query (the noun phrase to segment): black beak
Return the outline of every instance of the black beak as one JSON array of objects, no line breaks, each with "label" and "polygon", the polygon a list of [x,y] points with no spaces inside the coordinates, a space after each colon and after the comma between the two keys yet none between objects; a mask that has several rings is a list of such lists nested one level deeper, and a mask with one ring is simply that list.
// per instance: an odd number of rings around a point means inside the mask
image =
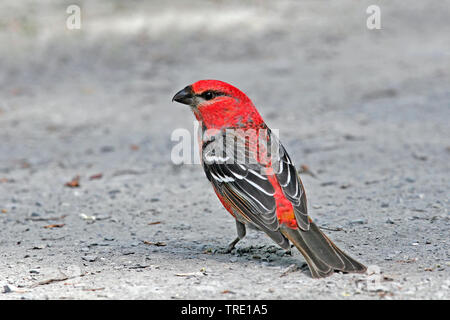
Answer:
[{"label": "black beak", "polygon": [[177,93],[175,95],[172,100],[180,103],[188,105],[192,105],[194,101],[194,94],[191,86],[188,86],[186,87]]}]

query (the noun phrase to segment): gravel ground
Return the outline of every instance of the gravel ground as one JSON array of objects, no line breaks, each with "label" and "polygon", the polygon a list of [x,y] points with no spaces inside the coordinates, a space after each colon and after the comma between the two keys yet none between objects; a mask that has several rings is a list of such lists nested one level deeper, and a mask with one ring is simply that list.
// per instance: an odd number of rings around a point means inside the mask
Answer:
[{"label": "gravel ground", "polygon": [[[180,1],[163,2],[81,1],[82,29],[69,31],[65,25],[67,1],[1,1],[0,6],[0,188],[0,299],[430,299],[450,299],[449,211],[450,133],[450,43],[450,1],[373,1],[250,1],[245,4],[235,1]],[[298,167],[306,164],[315,175],[302,174],[309,201],[310,215],[324,230],[342,248],[380,273],[373,276],[341,274],[315,281],[302,266],[304,260],[296,250],[291,257],[278,248],[263,234],[251,231],[232,254],[219,253],[235,236],[235,223],[216,198],[199,165],[176,165],[171,162],[172,132],[179,127],[193,132],[194,119],[188,108],[170,102],[174,93],[188,84],[204,78],[222,79],[239,87],[250,96],[271,128],[280,130],[280,137]],[[366,29],[366,9],[371,4],[381,5],[381,30]],[[79,187],[64,186],[79,175]]]}]

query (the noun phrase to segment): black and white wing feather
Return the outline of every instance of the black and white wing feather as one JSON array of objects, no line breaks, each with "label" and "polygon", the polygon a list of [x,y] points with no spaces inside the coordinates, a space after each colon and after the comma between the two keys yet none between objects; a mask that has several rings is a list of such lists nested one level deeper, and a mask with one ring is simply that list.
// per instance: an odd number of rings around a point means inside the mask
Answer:
[{"label": "black and white wing feather", "polygon": [[276,136],[272,134],[271,139],[276,144],[274,150],[278,150],[278,155],[274,155],[272,158],[272,166],[285,196],[292,204],[297,222],[300,228],[305,231],[309,230],[310,223],[307,211],[307,203],[305,191],[296,169],[288,154]]},{"label": "black and white wing feather", "polygon": [[[283,248],[289,249],[289,242],[279,230],[280,228],[276,213],[275,189],[270,182],[267,176],[264,175],[265,169],[263,165],[259,164],[256,160],[256,154],[250,149],[226,148],[223,143],[225,138],[224,133],[221,133],[204,142],[202,150],[203,167],[208,178],[215,188],[218,193],[225,198],[242,217],[266,233]],[[237,134],[227,132],[227,139],[231,138],[235,138],[235,142],[242,138]]]}]

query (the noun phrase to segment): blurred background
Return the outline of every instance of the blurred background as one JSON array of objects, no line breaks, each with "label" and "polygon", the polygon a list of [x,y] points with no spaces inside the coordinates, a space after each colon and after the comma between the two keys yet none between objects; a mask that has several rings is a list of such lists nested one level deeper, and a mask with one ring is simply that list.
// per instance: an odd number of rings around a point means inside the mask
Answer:
[{"label": "blurred background", "polygon": [[[150,236],[170,244],[164,250],[169,253],[171,241],[183,241],[188,248],[200,244],[224,245],[234,237],[234,223],[219,206],[199,166],[174,166],[170,160],[172,130],[179,128],[193,129],[194,118],[188,107],[170,102],[173,96],[181,88],[200,79],[219,79],[237,86],[251,98],[270,127],[279,130],[281,139],[298,166],[306,166],[314,175],[303,175],[314,217],[323,225],[351,226],[357,233],[336,235],[345,243],[361,243],[351,251],[362,252],[367,263],[389,264],[395,255],[421,255],[432,265],[435,259],[448,260],[448,204],[450,137],[450,1],[444,1],[195,1],[4,1],[0,5],[0,205],[5,225],[0,241],[4,249],[2,257],[14,261],[47,232],[60,233],[66,238],[56,246],[62,261],[79,259],[66,254],[74,245],[112,232],[121,245]],[[33,225],[27,218],[59,214],[66,212],[65,227],[51,231]],[[80,215],[111,214],[122,223],[85,225]],[[81,29],[67,29],[68,6],[73,4],[81,7]],[[376,4],[381,8],[381,29],[369,30],[367,7]],[[146,223],[155,217],[168,221],[149,231]],[[432,234],[432,245],[419,252],[410,243],[425,243]],[[76,175],[80,176],[80,189],[63,186]],[[13,241],[24,229],[22,250]],[[174,221],[186,225],[186,229],[172,229]],[[443,223],[429,225],[433,216]],[[96,173],[103,177],[90,179]]]},{"label": "blurred background", "polygon": [[[186,109],[171,103],[170,99],[177,90],[197,80],[207,78],[220,79],[238,86],[252,98],[272,127],[281,128],[314,127],[311,122],[320,121],[324,113],[352,110],[349,114],[355,121],[374,116],[383,117],[384,125],[393,117],[402,119],[406,126],[410,117],[423,117],[436,130],[433,121],[449,121],[441,115],[434,117],[428,113],[448,112],[448,108],[436,109],[422,100],[442,99],[441,107],[449,105],[450,42],[449,1],[413,1],[405,5],[400,1],[391,1],[381,6],[381,30],[369,30],[366,25],[368,6],[375,3],[368,1],[334,3],[330,1],[166,1],[78,1],[81,11],[81,30],[68,30],[66,9],[72,1],[41,1],[2,1],[0,26],[1,78],[1,144],[0,160],[3,167],[14,159],[39,157],[41,161],[52,161],[55,154],[53,139],[70,139],[70,152],[84,152],[85,138],[100,139],[105,144],[145,143],[149,136],[160,135],[156,148],[167,146],[169,133],[176,127],[192,128],[192,119]],[[384,99],[383,110],[365,110],[379,99]],[[400,100],[410,107],[394,106],[388,100]],[[152,161],[167,161],[165,153],[155,156]],[[422,108],[412,110],[411,104],[422,103]]]}]

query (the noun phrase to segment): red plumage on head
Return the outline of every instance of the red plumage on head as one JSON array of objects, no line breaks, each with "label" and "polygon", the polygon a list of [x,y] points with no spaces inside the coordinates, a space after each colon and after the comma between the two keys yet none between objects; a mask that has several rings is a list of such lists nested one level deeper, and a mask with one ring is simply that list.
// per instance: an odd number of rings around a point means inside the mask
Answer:
[{"label": "red plumage on head", "polygon": [[200,80],[191,85],[194,94],[199,95],[207,91],[211,91],[218,92],[223,94],[212,100],[201,103],[194,112],[198,120],[203,122],[207,128],[214,128],[218,129],[227,128],[245,128],[260,127],[264,122],[262,118],[249,98],[239,89],[225,82],[217,80]]}]

